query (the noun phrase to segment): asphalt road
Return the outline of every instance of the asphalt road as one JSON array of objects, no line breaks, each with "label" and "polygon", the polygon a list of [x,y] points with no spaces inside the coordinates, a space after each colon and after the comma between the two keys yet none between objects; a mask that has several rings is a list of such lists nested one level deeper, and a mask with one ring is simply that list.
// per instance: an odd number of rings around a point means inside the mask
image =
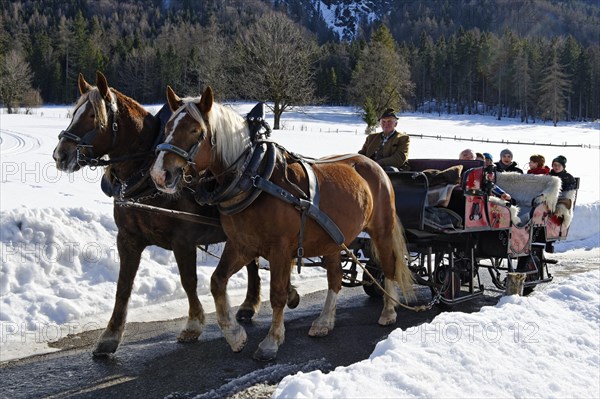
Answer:
[{"label": "asphalt road", "polygon": [[[192,397],[221,398],[230,396],[258,383],[275,384],[287,375],[302,371],[307,372],[317,369],[327,371],[368,358],[377,343],[399,326],[403,329],[430,321],[442,311],[438,308],[418,313],[402,309],[398,309],[398,323],[389,327],[382,327],[377,324],[382,305],[381,300],[369,298],[361,288],[343,288],[338,301],[337,319],[334,331],[328,337],[314,338],[308,336],[309,327],[321,310],[326,292],[322,291],[303,296],[297,309],[286,311],[286,342],[280,347],[277,360],[266,363],[255,361],[252,356],[259,343],[266,336],[270,323],[270,306],[264,302],[260,313],[251,324],[245,324],[249,342],[241,353],[232,353],[217,326],[214,314],[208,315],[206,328],[198,342],[187,344],[176,343],[176,337],[184,319],[149,323],[128,323],[124,341],[115,354],[107,358],[92,358],[91,351],[100,331],[94,331],[66,338],[54,345],[63,349],[57,352],[0,364],[0,396],[8,398],[50,397],[55,398],[164,398],[188,398]],[[499,297],[487,295],[456,307],[452,311],[473,312],[487,305],[494,305]],[[422,289],[418,291],[421,302],[426,303],[430,297],[428,289]]]}]

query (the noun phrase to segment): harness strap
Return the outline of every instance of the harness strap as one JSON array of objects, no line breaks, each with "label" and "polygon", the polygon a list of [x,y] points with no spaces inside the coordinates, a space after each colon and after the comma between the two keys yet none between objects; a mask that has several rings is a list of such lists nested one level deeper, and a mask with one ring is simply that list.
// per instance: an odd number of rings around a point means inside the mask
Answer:
[{"label": "harness strap", "polygon": [[[302,159],[298,160],[307,177],[308,181],[308,192],[304,194],[306,195],[306,200],[313,204],[318,209],[320,200],[320,192],[317,179],[313,169],[307,162]],[[303,265],[304,251],[303,244],[304,230],[307,212],[307,209],[302,208],[301,211],[301,218],[300,229],[298,239],[297,262],[297,266],[298,274],[300,274]]]},{"label": "harness strap", "polygon": [[[232,206],[225,207],[220,204],[218,206],[219,211],[225,215],[232,215],[241,212],[253,203],[262,192],[262,191],[254,188],[253,185],[252,180],[255,176],[259,176],[259,168],[263,163],[263,158],[265,161],[263,170],[260,176],[266,179],[270,178],[273,172],[275,166],[276,156],[275,146],[270,142],[262,142],[260,147],[262,151],[260,151],[259,157],[250,164],[248,168],[244,173],[239,185],[240,190],[244,192],[253,189],[249,196],[239,203]],[[266,155],[264,152],[264,148],[266,145]]]},{"label": "harness strap", "polygon": [[307,215],[317,222],[329,235],[336,244],[340,245],[344,243],[345,239],[343,234],[335,223],[322,211],[310,201],[298,198],[286,190],[278,186],[270,181],[259,176],[253,178],[254,187],[264,191],[273,196],[293,205],[298,208],[305,211]]},{"label": "harness strap", "polygon": [[183,220],[217,227],[221,227],[220,221],[219,219],[187,212],[154,206],[128,200],[115,200],[115,204],[119,206],[139,209],[158,214],[164,214]]},{"label": "harness strap", "polygon": [[232,182],[227,185],[220,186],[213,191],[209,191],[203,186],[202,182],[196,187],[194,196],[197,203],[201,205],[213,205],[223,201],[226,201],[232,198],[241,192],[238,185],[243,175],[243,171],[245,171],[255,157],[254,147],[251,147],[240,165],[237,165],[242,158],[240,157],[231,167],[235,166],[234,173],[235,171],[235,176]]}]

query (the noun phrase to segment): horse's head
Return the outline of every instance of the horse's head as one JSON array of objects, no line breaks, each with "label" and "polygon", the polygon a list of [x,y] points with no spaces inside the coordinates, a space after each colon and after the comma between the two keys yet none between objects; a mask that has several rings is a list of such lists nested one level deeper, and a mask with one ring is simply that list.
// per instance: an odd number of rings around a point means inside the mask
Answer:
[{"label": "horse's head", "polygon": [[167,100],[173,113],[165,128],[165,142],[157,147],[159,154],[151,170],[151,175],[157,187],[163,192],[174,193],[181,187],[180,182],[190,164],[199,173],[210,170],[217,175],[224,169],[228,167],[250,143],[247,125],[242,117],[233,111],[214,102],[213,91],[209,85],[200,98],[183,100],[169,87],[167,87]]},{"label": "horse's head", "polygon": [[81,95],[72,114],[72,120],[68,128],[59,134],[59,141],[53,153],[53,157],[59,170],[73,172],[90,163],[91,159],[100,157],[106,154],[115,146],[117,125],[116,120],[118,112],[116,95],[110,90],[106,78],[101,72],[97,72],[96,81],[96,86],[92,86],[84,79],[83,75],[79,73],[78,84]]}]

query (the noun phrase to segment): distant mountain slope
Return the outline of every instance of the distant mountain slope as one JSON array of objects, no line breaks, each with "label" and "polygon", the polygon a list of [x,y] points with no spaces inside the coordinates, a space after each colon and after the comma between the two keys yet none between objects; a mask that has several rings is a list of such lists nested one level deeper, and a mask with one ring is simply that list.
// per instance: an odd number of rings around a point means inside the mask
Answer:
[{"label": "distant mountain slope", "polygon": [[523,36],[533,35],[550,36],[571,34],[584,45],[598,41],[600,37],[600,0],[378,0],[276,0],[272,3],[277,7],[287,4],[287,11],[301,21],[311,21],[305,24],[314,30],[315,20],[320,20],[342,40],[351,40],[370,30],[374,22],[386,21],[397,41],[417,41],[422,30],[426,30],[432,37],[451,34],[461,27],[465,29],[477,28],[482,31],[488,31],[500,34],[509,29]]}]

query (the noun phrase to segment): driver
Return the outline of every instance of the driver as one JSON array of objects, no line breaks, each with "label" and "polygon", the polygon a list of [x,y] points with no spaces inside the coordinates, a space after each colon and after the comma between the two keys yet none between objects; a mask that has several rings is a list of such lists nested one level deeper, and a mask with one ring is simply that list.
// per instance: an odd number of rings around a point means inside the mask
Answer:
[{"label": "driver", "polygon": [[394,109],[388,108],[383,113],[379,119],[382,130],[382,132],[368,135],[362,148],[358,153],[366,156],[372,159],[385,169],[393,166],[399,170],[407,170],[408,166],[407,162],[409,146],[409,136],[405,133],[399,132],[395,130],[398,122],[398,118]]}]

